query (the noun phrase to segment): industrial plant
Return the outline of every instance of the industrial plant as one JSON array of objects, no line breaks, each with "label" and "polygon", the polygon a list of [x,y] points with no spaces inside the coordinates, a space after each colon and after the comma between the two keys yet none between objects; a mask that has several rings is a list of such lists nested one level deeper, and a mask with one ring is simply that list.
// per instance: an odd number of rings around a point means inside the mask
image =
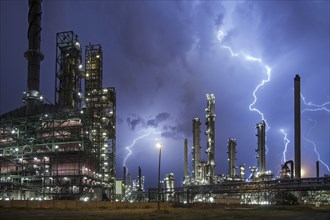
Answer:
[{"label": "industrial plant", "polygon": [[83,68],[82,57],[83,50],[77,35],[72,31],[57,33],[56,38],[56,64],[55,71],[56,79],[54,104],[48,103],[39,90],[40,78],[40,63],[44,57],[40,49],[41,33],[41,0],[30,0],[28,18],[29,23],[28,34],[29,49],[24,54],[28,62],[27,89],[24,93],[23,101],[24,105],[0,116],[0,150],[1,198],[6,199],[33,200],[55,199],[94,200],[112,200],[115,194],[116,160],[116,92],[114,87],[102,87],[102,67],[103,55],[101,45],[85,45],[85,68]]},{"label": "industrial plant", "polygon": [[[132,202],[167,201],[182,203],[205,202],[213,203],[262,204],[276,204],[284,201],[289,194],[297,198],[297,203],[311,203],[324,199],[330,204],[330,176],[319,177],[319,162],[316,161],[317,176],[313,178],[301,178],[301,123],[300,94],[300,76],[296,75],[294,79],[294,160],[285,161],[281,166],[280,176],[276,177],[267,167],[266,154],[266,136],[267,124],[265,120],[256,123],[257,146],[256,151],[256,167],[238,163],[236,155],[239,150],[239,144],[234,137],[230,137],[227,144],[228,174],[217,174],[215,170],[216,164],[215,158],[216,152],[215,136],[216,132],[215,94],[206,94],[205,124],[206,130],[201,132],[201,118],[192,118],[192,151],[191,172],[188,171],[189,139],[183,140],[183,179],[179,180],[181,187],[175,188],[175,173],[168,172],[163,180],[158,180],[158,187],[145,189],[144,185],[145,179],[139,166],[137,180],[133,180],[131,175],[123,166],[123,179],[116,178],[116,91],[114,87],[103,87],[102,79],[103,71],[103,53],[101,44],[81,45],[77,34],[72,31],[56,33],[55,78],[55,103],[51,103],[40,91],[40,64],[44,57],[41,48],[41,0],[29,0],[28,27],[28,49],[24,55],[28,62],[27,71],[27,87],[22,99],[24,103],[21,107],[0,115],[0,200],[35,200],[128,201]],[[205,150],[201,147],[201,133],[206,135]],[[201,152],[205,152],[206,160],[202,159]],[[245,175],[247,168],[250,172],[250,177]]]}]

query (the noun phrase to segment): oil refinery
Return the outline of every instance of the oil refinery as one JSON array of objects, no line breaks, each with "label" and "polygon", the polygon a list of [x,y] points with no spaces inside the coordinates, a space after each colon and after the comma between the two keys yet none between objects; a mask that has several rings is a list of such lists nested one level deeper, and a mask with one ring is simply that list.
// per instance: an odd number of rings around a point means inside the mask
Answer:
[{"label": "oil refinery", "polygon": [[[116,89],[112,87],[103,87],[103,53],[101,44],[80,45],[77,33],[70,31],[56,33],[55,78],[55,103],[51,103],[40,93],[40,64],[44,57],[41,48],[41,0],[29,0],[28,27],[28,49],[24,55],[28,62],[27,71],[27,88],[23,95],[24,106],[0,115],[0,200],[70,200],[93,201],[134,201],[138,202],[155,201],[170,201],[182,203],[198,202],[248,204],[277,204],[290,194],[297,198],[297,203],[314,203],[320,200],[330,204],[330,176],[321,177],[319,173],[319,161],[316,161],[317,176],[313,178],[301,178],[301,142],[300,75],[295,75],[294,82],[294,160],[285,161],[281,166],[280,176],[276,177],[267,167],[266,154],[267,121],[262,120],[256,124],[257,145],[256,156],[257,166],[248,167],[244,164],[238,164],[236,154],[240,149],[240,145],[234,137],[230,137],[227,144],[228,166],[226,174],[216,174],[216,153],[226,154],[224,152],[217,152],[215,140],[216,131],[215,94],[206,94],[205,124],[207,130],[201,131],[202,120],[196,117],[192,119],[192,148],[188,149],[189,139],[183,139],[183,179],[176,179],[176,173],[168,172],[155,188],[145,189],[145,178],[142,174],[143,170],[139,166],[137,180],[132,180],[132,176],[124,166],[123,168],[123,178],[117,178],[117,171],[122,169],[116,167]],[[205,134],[206,142],[204,151],[201,146],[201,134]],[[192,152],[191,173],[188,164],[188,152]],[[181,187],[175,188],[175,181],[180,182]],[[202,152],[205,152],[207,159],[203,161]],[[249,178],[245,174],[247,169],[251,172]]]},{"label": "oil refinery", "polygon": [[[27,90],[24,94],[23,101],[25,105],[0,116],[0,145],[1,195],[3,199],[17,199],[21,200],[46,199],[111,200],[114,194],[116,169],[115,165],[116,143],[116,89],[112,87],[102,88],[102,45],[86,45],[85,50],[85,68],[82,67],[82,54],[83,50],[77,35],[72,31],[57,33],[56,40],[56,68],[55,104],[48,104],[39,91],[40,63],[44,57],[40,49],[41,33],[41,1],[29,0],[29,26],[28,33],[29,49],[24,54],[28,62]],[[81,90],[84,86],[84,96]]]}]

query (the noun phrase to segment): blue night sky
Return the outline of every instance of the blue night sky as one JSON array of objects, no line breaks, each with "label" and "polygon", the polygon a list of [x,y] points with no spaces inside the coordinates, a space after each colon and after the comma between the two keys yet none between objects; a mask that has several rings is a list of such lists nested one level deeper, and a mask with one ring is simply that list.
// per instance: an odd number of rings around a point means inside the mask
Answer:
[{"label": "blue night sky", "polygon": [[[158,142],[163,144],[161,170],[162,178],[167,173],[174,172],[176,185],[180,187],[183,176],[183,148],[184,138],[188,139],[189,150],[192,145],[192,118],[199,117],[202,123],[201,134],[205,132],[206,93],[213,93],[216,98],[216,133],[215,150],[216,174],[227,174],[227,140],[234,137],[237,141],[237,164],[245,164],[246,168],[256,165],[256,154],[257,142],[255,125],[263,119],[257,111],[251,111],[249,107],[258,109],[264,116],[268,125],[266,144],[268,149],[265,167],[276,175],[279,171],[285,145],[283,129],[290,141],[285,156],[287,160],[293,159],[293,81],[296,74],[301,75],[301,91],[306,104],[302,100],[302,167],[305,171],[305,177],[316,176],[315,163],[318,158],[317,151],[324,164],[320,163],[320,175],[330,174],[330,170],[325,166],[330,164],[330,121],[329,34],[330,30],[329,1],[86,1],[70,1],[44,0],[42,4],[42,40],[41,49],[45,56],[41,64],[41,77],[40,92],[54,103],[56,32],[71,31],[77,33],[83,48],[89,43],[102,45],[104,57],[103,62],[103,87],[115,86],[117,94],[117,177],[122,178],[123,162],[135,180],[140,165],[148,187],[156,187],[158,167]],[[0,115],[21,106],[22,92],[26,90],[27,62],[22,54],[28,49],[27,32],[28,1],[1,0],[0,5]],[[205,135],[201,135],[202,159],[206,159],[206,144]],[[255,92],[257,99],[254,104],[253,92],[264,79],[264,84]],[[132,154],[128,156],[128,147],[141,136],[131,148]],[[191,167],[191,150],[189,156],[189,167]]]}]

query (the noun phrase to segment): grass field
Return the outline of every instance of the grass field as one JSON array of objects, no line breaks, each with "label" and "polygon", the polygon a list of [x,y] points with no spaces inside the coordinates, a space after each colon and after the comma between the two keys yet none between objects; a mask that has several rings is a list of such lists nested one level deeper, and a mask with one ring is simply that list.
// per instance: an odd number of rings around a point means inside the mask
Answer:
[{"label": "grass field", "polygon": [[227,208],[221,207],[199,208],[190,207],[188,208],[169,208],[158,210],[153,208],[135,209],[114,209],[110,210],[100,208],[96,209],[82,210],[74,209],[70,210],[56,209],[28,209],[0,208],[0,219],[3,220],[8,219],[12,220],[17,219],[51,219],[90,220],[98,219],[102,220],[113,219],[187,219],[199,219],[203,220],[208,219],[234,219],[245,220],[243,219],[268,220],[278,219],[295,220],[313,219],[322,220],[330,220],[330,207],[313,208],[306,206],[266,206],[264,207],[243,207]]}]

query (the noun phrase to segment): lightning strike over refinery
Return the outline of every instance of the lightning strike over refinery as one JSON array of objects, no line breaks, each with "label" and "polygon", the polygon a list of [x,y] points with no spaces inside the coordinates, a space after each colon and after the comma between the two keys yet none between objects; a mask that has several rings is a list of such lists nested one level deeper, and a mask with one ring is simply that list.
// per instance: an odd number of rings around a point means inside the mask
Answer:
[{"label": "lightning strike over refinery", "polygon": [[310,143],[311,144],[312,144],[314,152],[315,152],[317,156],[317,160],[321,162],[327,169],[329,172],[330,170],[330,169],[328,165],[322,160],[320,155],[317,149],[317,143],[316,145],[315,141],[311,140],[309,136],[310,136],[311,130],[312,130],[317,126],[317,122],[308,117],[305,118],[314,125],[310,126],[306,133],[306,134],[303,135],[303,139]]},{"label": "lightning strike over refinery", "polygon": [[285,163],[287,161],[286,156],[288,145],[290,142],[291,141],[287,138],[287,134],[285,130],[286,129],[280,129],[280,132],[284,135],[283,139],[284,143],[284,147],[283,154],[281,159],[281,163]]},{"label": "lightning strike over refinery", "polygon": [[55,1],[27,0],[23,1],[0,1],[0,196],[0,200],[64,200],[130,202],[158,202],[175,202],[184,204],[205,203],[260,205],[284,203],[284,198],[294,198],[291,202],[306,204],[330,203],[330,122],[330,100],[319,104],[322,97],[330,97],[329,32],[329,1],[111,1],[107,2],[89,1]]},{"label": "lightning strike over refinery", "polygon": [[[125,148],[127,151],[127,153],[125,157],[124,158],[123,163],[123,167],[127,167],[126,165],[126,162],[131,155],[132,155],[133,151],[133,149],[132,149],[138,140],[145,138],[151,135],[158,135],[158,137],[161,133],[162,132],[158,132],[154,129],[149,129],[151,128],[144,130],[141,131],[141,133],[144,132],[146,133],[140,136],[139,136],[133,140],[131,145],[125,147]],[[159,137],[155,139],[156,144],[160,139]],[[127,168],[127,172],[128,172],[128,168]]]},{"label": "lightning strike over refinery", "polygon": [[[249,106],[249,110],[252,111],[256,112],[261,116],[261,120],[265,121],[267,127],[266,130],[267,132],[270,128],[264,116],[264,113],[259,110],[258,108],[254,107],[252,107],[256,104],[257,100],[257,96],[256,94],[260,88],[261,89],[266,83],[270,82],[271,78],[271,68],[266,64],[260,58],[254,57],[248,54],[241,52],[241,51],[237,53],[233,52],[232,48],[226,45],[221,46],[226,49],[230,52],[231,56],[236,57],[241,56],[246,60],[251,62],[255,62],[259,63],[266,71],[267,77],[268,78],[263,80],[257,85],[252,93],[253,97],[254,97],[253,101]],[[224,40],[223,39],[226,35],[220,30],[218,33],[218,39],[220,43]]]},{"label": "lightning strike over refinery", "polygon": [[313,129],[315,129],[318,123],[317,121],[303,114],[309,112],[313,113],[321,111],[323,111],[327,113],[330,113],[330,111],[328,107],[325,107],[330,105],[330,102],[325,102],[319,105],[311,102],[307,102],[305,97],[301,94],[300,93],[301,99],[306,107],[302,111],[303,116],[313,125],[311,126],[310,126],[305,134],[304,133],[303,139],[310,143],[313,147],[314,151],[317,156],[318,161],[319,161],[326,167],[328,171],[330,171],[329,167],[321,158],[321,156],[317,149],[317,145],[316,142],[311,139],[310,134]]}]

